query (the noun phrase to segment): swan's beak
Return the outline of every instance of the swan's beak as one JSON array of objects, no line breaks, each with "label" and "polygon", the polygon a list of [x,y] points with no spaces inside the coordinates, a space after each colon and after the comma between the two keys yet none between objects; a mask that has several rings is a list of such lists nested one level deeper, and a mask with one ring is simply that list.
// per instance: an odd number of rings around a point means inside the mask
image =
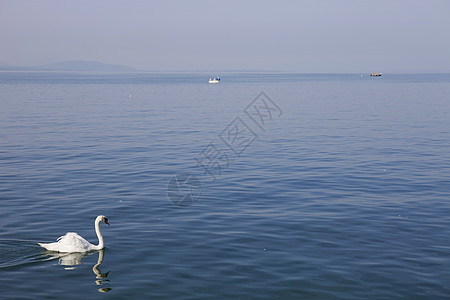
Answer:
[{"label": "swan's beak", "polygon": [[108,225],[110,225],[108,221],[108,220],[103,221]]}]

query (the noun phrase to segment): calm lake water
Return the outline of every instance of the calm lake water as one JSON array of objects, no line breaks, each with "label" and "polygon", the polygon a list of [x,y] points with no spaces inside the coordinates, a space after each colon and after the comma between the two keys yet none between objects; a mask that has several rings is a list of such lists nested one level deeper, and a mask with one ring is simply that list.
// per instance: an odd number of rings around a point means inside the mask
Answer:
[{"label": "calm lake water", "polygon": [[[384,75],[378,78],[355,75],[223,74],[221,84],[208,84],[209,74],[121,74],[0,72],[0,298],[9,299],[388,299],[437,299],[450,297],[450,74]],[[53,241],[70,230],[97,244],[93,223],[98,214],[106,214],[112,226],[101,225],[106,244],[105,251],[62,256],[43,251],[36,243]]]}]

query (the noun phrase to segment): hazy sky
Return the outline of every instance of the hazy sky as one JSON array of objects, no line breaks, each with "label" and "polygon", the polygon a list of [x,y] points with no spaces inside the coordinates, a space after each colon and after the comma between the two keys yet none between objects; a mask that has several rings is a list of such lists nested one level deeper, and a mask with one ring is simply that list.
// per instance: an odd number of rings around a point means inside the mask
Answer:
[{"label": "hazy sky", "polygon": [[450,0],[344,0],[252,1],[248,0],[230,1],[169,1],[118,1],[104,0],[48,1],[0,0],[0,60],[19,65],[37,65],[66,60],[93,60],[107,63],[128,65],[139,69],[160,70],[208,70],[247,69],[293,71],[302,73],[343,72],[450,72]]}]

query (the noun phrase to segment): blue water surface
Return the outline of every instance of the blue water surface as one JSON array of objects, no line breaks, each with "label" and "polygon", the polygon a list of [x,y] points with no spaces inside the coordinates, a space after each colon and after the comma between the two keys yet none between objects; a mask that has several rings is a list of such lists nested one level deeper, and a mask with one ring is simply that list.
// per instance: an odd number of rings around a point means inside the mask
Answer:
[{"label": "blue water surface", "polygon": [[[0,298],[11,299],[397,299],[440,299],[450,296],[450,74],[384,74],[380,77],[356,74],[224,73],[220,84],[207,84],[211,74],[193,73],[140,73],[0,72]],[[97,242],[93,226],[94,218],[100,214],[108,216],[111,226],[101,225],[107,248],[99,252],[67,255],[45,252],[36,242],[50,242],[69,231],[75,231],[93,243]],[[187,178],[197,178],[193,185]]]}]

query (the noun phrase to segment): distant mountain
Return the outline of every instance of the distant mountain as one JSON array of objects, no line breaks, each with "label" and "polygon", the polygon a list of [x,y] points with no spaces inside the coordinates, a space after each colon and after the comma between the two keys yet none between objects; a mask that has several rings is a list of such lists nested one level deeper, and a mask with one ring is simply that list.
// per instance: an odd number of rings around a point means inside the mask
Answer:
[{"label": "distant mountain", "polygon": [[106,64],[94,61],[72,60],[74,61],[65,61],[48,64],[39,66],[29,67],[21,67],[15,66],[3,61],[0,61],[0,70],[36,71],[93,71],[116,72],[122,72],[139,71],[135,69],[130,67],[120,65]]},{"label": "distant mountain", "polygon": [[87,61],[76,60],[72,61],[57,62],[36,67],[41,70],[62,71],[135,71],[137,70],[130,67],[118,65],[106,64],[94,61]]},{"label": "distant mountain", "polygon": [[5,68],[14,68],[14,66],[9,63],[5,61],[0,61],[0,69]]}]

